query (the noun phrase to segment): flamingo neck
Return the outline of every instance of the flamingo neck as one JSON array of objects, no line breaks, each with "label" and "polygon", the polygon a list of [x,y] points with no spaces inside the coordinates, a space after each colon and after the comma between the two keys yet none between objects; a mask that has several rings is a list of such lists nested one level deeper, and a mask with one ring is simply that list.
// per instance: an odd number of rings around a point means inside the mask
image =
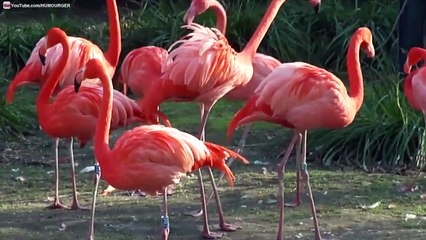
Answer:
[{"label": "flamingo neck", "polygon": [[217,18],[216,27],[223,35],[225,35],[227,24],[227,17],[226,12],[223,6],[217,1],[212,1],[211,5],[210,6],[214,12]]},{"label": "flamingo neck", "polygon": [[285,0],[271,0],[271,2],[260,23],[249,41],[246,46],[241,53],[243,55],[248,58],[252,60],[260,44],[277,14],[281,6],[284,4]]},{"label": "flamingo neck", "polygon": [[103,88],[103,95],[102,100],[101,107],[97,121],[96,130],[94,138],[94,150],[95,156],[100,165],[102,169],[108,168],[110,164],[110,155],[111,151],[109,147],[109,139],[111,120],[112,111],[113,103],[113,92],[112,81],[108,80],[110,79],[103,68],[99,75],[100,80]]},{"label": "flamingo neck", "polygon": [[360,51],[360,47],[363,40],[361,35],[356,35],[350,41],[348,50],[347,55],[347,67],[348,71],[350,88],[349,95],[354,102],[355,108],[357,112],[359,110],[363,102],[364,97],[364,93],[363,78],[360,63],[359,57]]},{"label": "flamingo neck", "polygon": [[69,57],[69,47],[68,42],[66,38],[62,38],[58,41],[62,46],[63,51],[61,56],[57,65],[49,76],[45,83],[42,87],[36,101],[36,106],[39,118],[40,125],[45,129],[51,124],[47,123],[51,116],[50,99],[53,93],[55,88],[59,81],[61,76],[63,73],[67,64]]},{"label": "flamingo neck", "polygon": [[110,38],[109,45],[108,49],[106,53],[104,53],[105,59],[110,63],[114,70],[115,72],[115,69],[118,64],[119,58],[121,51],[121,32],[119,20],[118,10],[116,2],[116,0],[107,0],[107,7],[109,23]]}]

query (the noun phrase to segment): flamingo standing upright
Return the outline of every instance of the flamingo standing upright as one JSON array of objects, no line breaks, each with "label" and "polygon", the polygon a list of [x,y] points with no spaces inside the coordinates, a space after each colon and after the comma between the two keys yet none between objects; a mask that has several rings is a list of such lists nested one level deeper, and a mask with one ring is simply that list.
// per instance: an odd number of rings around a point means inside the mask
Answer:
[{"label": "flamingo standing upright", "polygon": [[[76,73],[89,59],[94,58],[102,59],[110,75],[113,76],[119,60],[119,56],[121,52],[121,34],[117,4],[115,0],[106,0],[110,30],[109,41],[109,45],[108,49],[105,53],[96,45],[87,39],[69,36],[67,39],[71,48],[70,63],[66,67],[66,69],[54,91],[54,95],[62,89],[73,84],[73,77]],[[56,67],[58,60],[62,53],[62,48],[60,44],[49,49],[46,56],[48,60],[43,67],[39,60],[39,54],[40,48],[46,44],[46,37],[42,37],[37,43],[25,65],[10,83],[6,96],[6,102],[10,104],[13,100],[16,89],[21,86],[33,83],[39,84],[41,88]],[[94,83],[98,82],[97,78],[90,81]]]},{"label": "flamingo standing upright", "polygon": [[[76,76],[75,85],[77,92],[82,79],[90,78],[100,78],[104,90],[102,102],[94,139],[94,152],[102,170],[102,176],[107,182],[117,189],[128,190],[139,189],[153,195],[161,191],[163,196],[162,239],[168,239],[169,231],[169,220],[167,208],[167,186],[178,183],[181,178],[186,178],[186,174],[205,166],[213,167],[225,172],[231,187],[233,184],[235,177],[225,163],[226,159],[231,156],[239,159],[245,163],[249,162],[238,154],[224,147],[199,140],[193,136],[173,128],[159,125],[150,125],[140,126],[127,131],[117,140],[113,149],[109,148],[109,133],[113,104],[112,83],[102,63],[96,59],[92,59],[87,64],[83,73]],[[89,233],[90,240],[93,238],[93,217]]]},{"label": "flamingo standing upright", "polygon": [[[100,105],[102,98],[102,87],[96,84],[85,84],[77,95],[74,91],[74,86],[68,86],[62,89],[56,96],[52,104],[50,101],[51,96],[57,84],[69,63],[70,51],[66,34],[61,30],[57,28],[53,28],[47,32],[46,45],[40,48],[41,53],[46,52],[47,49],[55,45],[62,39],[65,43],[61,42],[63,51],[59,58],[54,70],[50,74],[42,88],[37,99],[37,105],[38,119],[42,130],[48,135],[57,139],[56,144],[59,138],[71,139],[69,145],[72,170],[73,198],[72,209],[77,209],[81,208],[77,199],[75,169],[73,151],[73,138],[77,138],[80,142],[80,146],[84,147],[93,137],[96,129],[96,119],[100,110]],[[136,102],[128,98],[116,90],[114,94],[113,111],[113,116],[111,126],[112,130],[125,126],[137,120],[140,121],[143,119],[142,112]],[[59,196],[58,161],[56,161],[55,176],[55,198],[52,208],[60,208],[64,207],[59,200]],[[58,151],[55,151],[56,159],[58,159]],[[47,56],[46,60],[50,60]]]},{"label": "flamingo standing upright", "polygon": [[[171,49],[178,45],[180,45],[171,51],[163,67],[163,72],[161,80],[154,83],[152,89],[142,101],[144,114],[150,122],[157,123],[158,121],[156,114],[158,106],[164,101],[194,101],[200,103],[201,111],[201,121],[197,136],[204,141],[204,132],[209,113],[216,102],[227,93],[236,87],[247,85],[253,74],[253,68],[252,64],[255,53],[267,31],[285,0],[272,0],[265,14],[255,32],[244,49],[238,53],[229,45],[225,36],[219,30],[205,27],[194,23],[186,26],[192,33],[172,45]],[[220,238],[223,234],[211,232],[209,229],[204,192],[204,188],[201,171],[198,171],[198,180],[200,185],[201,201],[204,217],[203,236],[209,238]],[[215,195],[219,214],[219,227],[225,231],[234,231],[240,227],[229,224],[225,222],[222,209],[211,169],[207,168],[209,173]]]},{"label": "flamingo standing upright", "polygon": [[369,57],[374,57],[375,52],[372,40],[372,34],[368,28],[363,27],[356,30],[350,40],[347,55],[347,64],[350,86],[349,93],[341,80],[331,73],[321,68],[303,62],[283,63],[277,68],[260,84],[255,93],[249,100],[236,114],[229,124],[227,135],[229,140],[232,136],[235,128],[250,123],[257,121],[271,122],[293,130],[294,134],[283,158],[278,168],[279,194],[280,219],[278,229],[277,239],[282,239],[282,234],[284,210],[284,188],[283,183],[285,167],[292,150],[297,141],[302,141],[302,157],[301,162],[302,178],[305,182],[310,199],[311,208],[315,229],[315,239],[321,239],[321,237],[316,215],[316,211],[309,180],[306,161],[306,152],[307,130],[321,128],[336,129],[345,127],[352,123],[363,102],[364,95],[363,80],[359,59],[360,48],[364,49]]},{"label": "flamingo standing upright", "polygon": [[[263,79],[270,74],[270,72],[281,64],[281,62],[275,58],[261,53],[256,53],[253,60],[253,75],[247,85],[235,88],[226,94],[224,98],[228,100],[239,101],[246,101],[253,95],[255,90]],[[191,24],[197,15],[200,15],[210,8],[214,11],[217,19],[215,27],[225,35],[227,23],[227,16],[224,7],[216,0],[192,0],[191,4],[184,16],[184,20],[186,24]],[[301,194],[299,189],[300,185],[300,170],[298,167],[296,175],[296,198],[291,203],[287,203],[284,205],[294,207],[301,205]],[[246,139],[250,130],[250,123],[245,128],[238,145],[236,152],[240,153],[245,145]],[[321,0],[311,0],[310,3],[318,13]],[[207,199],[207,205],[213,195],[213,191]],[[227,162],[229,167],[233,163],[233,158]],[[224,176],[222,173],[219,177],[217,184],[218,184]],[[195,216],[199,214],[195,212],[189,214]]]},{"label": "flamingo standing upright", "polygon": [[[426,49],[418,47],[413,47],[408,52],[406,61],[404,65],[404,72],[409,75],[405,78],[404,85],[404,93],[408,101],[413,108],[419,111],[421,111],[424,117],[425,124],[426,126],[426,67],[425,65],[413,71],[411,71],[412,66],[416,64],[422,60],[426,62]],[[426,166],[425,163],[420,169],[410,184],[404,189],[412,189],[421,173]]]}]

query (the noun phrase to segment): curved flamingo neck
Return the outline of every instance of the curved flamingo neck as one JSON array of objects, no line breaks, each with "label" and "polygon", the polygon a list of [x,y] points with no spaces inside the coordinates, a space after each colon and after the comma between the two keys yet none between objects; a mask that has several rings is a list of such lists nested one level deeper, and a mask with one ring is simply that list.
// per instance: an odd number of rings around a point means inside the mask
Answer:
[{"label": "curved flamingo neck", "polygon": [[363,41],[361,34],[356,34],[350,41],[348,50],[347,55],[347,67],[348,71],[350,88],[349,95],[353,100],[355,104],[356,111],[359,110],[363,102],[364,97],[364,93],[363,78],[359,59],[360,49],[361,44]]},{"label": "curved flamingo neck", "polygon": [[257,28],[249,41],[246,46],[241,53],[243,56],[248,57],[252,60],[260,44],[277,14],[281,6],[284,4],[285,0],[271,0],[271,2],[266,12]]},{"label": "curved flamingo neck", "polygon": [[69,46],[66,37],[59,39],[59,42],[62,46],[63,51],[59,61],[57,65],[49,76],[47,80],[43,86],[37,98],[36,105],[40,124],[42,127],[44,129],[49,126],[48,121],[51,117],[50,98],[52,95],[56,86],[58,83],[60,78],[64,71],[68,61],[69,57]]},{"label": "curved flamingo neck", "polygon": [[115,72],[115,69],[118,64],[119,58],[121,51],[121,32],[119,20],[118,9],[117,7],[116,0],[107,0],[107,8],[108,12],[110,37],[108,50],[104,54],[106,60],[110,63],[114,70]]},{"label": "curved flamingo neck", "polygon": [[227,17],[226,12],[224,8],[218,1],[214,0],[211,4],[210,7],[214,12],[217,18],[216,27],[224,36],[226,32],[227,22]]},{"label": "curved flamingo neck", "polygon": [[94,148],[95,156],[100,165],[103,169],[107,168],[110,164],[110,156],[109,139],[111,120],[112,111],[113,103],[113,89],[112,82],[105,71],[105,69],[101,68],[102,70],[100,71],[98,76],[102,84],[103,90],[103,94],[101,106],[97,121],[96,130],[94,138]]}]

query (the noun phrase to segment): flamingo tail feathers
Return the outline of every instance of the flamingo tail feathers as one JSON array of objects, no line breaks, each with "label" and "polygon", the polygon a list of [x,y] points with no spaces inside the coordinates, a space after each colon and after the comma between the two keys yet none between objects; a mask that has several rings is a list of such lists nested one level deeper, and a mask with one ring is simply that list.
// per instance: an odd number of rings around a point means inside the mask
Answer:
[{"label": "flamingo tail feathers", "polygon": [[219,170],[225,173],[225,174],[230,185],[232,187],[235,180],[235,176],[225,162],[226,159],[230,157],[241,160],[243,163],[247,164],[250,162],[246,158],[235,152],[226,148],[209,142],[205,142],[206,147],[209,149],[211,156],[204,161],[198,162],[198,164],[195,164],[192,170],[195,170],[201,167],[208,166]]}]

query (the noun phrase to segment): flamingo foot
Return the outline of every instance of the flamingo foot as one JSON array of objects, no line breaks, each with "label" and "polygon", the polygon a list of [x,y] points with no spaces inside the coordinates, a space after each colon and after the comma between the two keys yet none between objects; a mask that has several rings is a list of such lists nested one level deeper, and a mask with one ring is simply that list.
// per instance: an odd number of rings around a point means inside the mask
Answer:
[{"label": "flamingo foot", "polygon": [[226,223],[221,223],[220,226],[220,230],[225,231],[232,232],[237,230],[242,229],[242,226],[235,225],[231,224],[224,222]]},{"label": "flamingo foot", "polygon": [[90,207],[86,207],[82,206],[77,202],[73,202],[73,203],[70,209],[73,210],[84,210],[86,211],[91,209]]},{"label": "flamingo foot", "polygon": [[184,215],[188,216],[197,217],[201,216],[203,214],[203,210],[201,209],[199,210],[194,210],[189,212],[185,212]]},{"label": "flamingo foot", "polygon": [[63,204],[58,201],[60,200],[55,200],[53,204],[47,207],[49,209],[68,209],[68,207]]},{"label": "flamingo foot", "polygon": [[284,203],[284,206],[287,207],[297,207],[301,205],[302,204],[302,200],[301,202],[300,198],[297,198],[293,200],[294,201],[288,203]]},{"label": "flamingo foot", "polygon": [[210,239],[216,239],[220,238],[224,236],[224,233],[221,233],[213,232],[209,230],[204,230],[202,234],[203,238]]},{"label": "flamingo foot", "polygon": [[99,195],[103,196],[107,196],[111,194],[112,192],[116,190],[115,188],[110,185],[108,185],[108,187],[102,191],[103,192]]}]

